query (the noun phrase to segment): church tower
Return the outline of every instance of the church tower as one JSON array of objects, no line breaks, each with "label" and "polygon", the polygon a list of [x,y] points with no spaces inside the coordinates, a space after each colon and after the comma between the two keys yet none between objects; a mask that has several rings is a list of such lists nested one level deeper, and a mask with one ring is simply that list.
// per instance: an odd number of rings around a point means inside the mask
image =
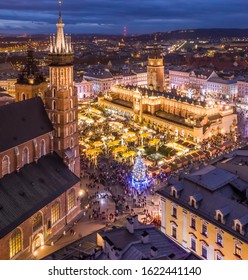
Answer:
[{"label": "church tower", "polygon": [[43,99],[44,98],[44,94],[47,88],[47,83],[45,78],[42,72],[41,73],[35,63],[34,55],[33,54],[34,52],[30,45],[28,46],[27,55],[27,59],[26,64],[15,85],[15,88],[16,102],[32,98],[38,96],[39,96]]},{"label": "church tower", "polygon": [[65,36],[64,31],[64,24],[62,20],[61,5],[63,0],[59,0],[59,19],[57,25],[57,34],[52,36],[50,39],[50,51],[49,56],[50,60],[49,71],[50,86],[46,93],[45,100],[45,106],[50,119],[54,127],[54,149],[69,167],[71,171],[75,173],[78,177],[80,174],[80,162],[78,136],[78,106],[77,93],[73,81],[73,53],[70,36]]},{"label": "church tower", "polygon": [[163,59],[158,49],[157,40],[155,36],[155,38],[154,47],[151,56],[150,55],[148,59],[147,74],[147,87],[152,90],[156,90],[162,92],[164,91],[164,70]]}]

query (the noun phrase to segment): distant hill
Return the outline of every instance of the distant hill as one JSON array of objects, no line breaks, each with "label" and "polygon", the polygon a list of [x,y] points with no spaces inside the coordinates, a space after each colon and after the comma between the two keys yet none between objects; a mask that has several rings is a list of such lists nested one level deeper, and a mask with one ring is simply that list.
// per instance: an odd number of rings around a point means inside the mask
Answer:
[{"label": "distant hill", "polygon": [[217,39],[225,37],[229,38],[238,37],[238,38],[247,37],[248,39],[248,29],[234,29],[218,28],[215,28],[211,29],[197,29],[183,30],[179,30],[168,32],[159,32],[152,34],[147,34],[137,36],[141,41],[143,38],[147,40],[147,38],[151,37],[151,40],[154,36],[154,34],[158,34],[157,35],[158,40],[162,40],[181,39],[198,39],[196,38],[205,39]]},{"label": "distant hill", "polygon": [[[126,37],[126,40],[135,40],[137,39],[142,41],[153,40],[154,38],[154,34],[157,34],[157,40],[165,40],[196,39],[198,38],[203,39],[217,39],[225,37],[230,38],[236,37],[240,38],[247,37],[248,39],[248,29],[223,28],[213,28],[211,29],[198,29],[178,30],[166,32],[158,32],[150,34],[134,35],[130,35]],[[122,39],[122,35],[97,34],[72,34],[72,39],[75,41],[81,40],[83,39],[90,40],[94,38],[101,39],[101,38],[117,40]],[[31,38],[34,40],[49,40],[49,35],[47,34],[44,35],[42,34],[33,35],[29,35],[23,38],[23,37],[11,35],[0,35],[0,38],[5,38],[6,41],[12,41],[14,36],[16,38],[20,41],[25,41]]]}]

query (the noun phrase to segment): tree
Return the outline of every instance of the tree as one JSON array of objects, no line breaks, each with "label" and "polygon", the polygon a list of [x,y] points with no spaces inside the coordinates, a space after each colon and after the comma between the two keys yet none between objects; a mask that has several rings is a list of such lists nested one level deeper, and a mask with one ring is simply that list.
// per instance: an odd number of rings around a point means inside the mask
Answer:
[{"label": "tree", "polygon": [[141,157],[139,156],[138,156],[135,162],[133,169],[132,176],[134,183],[136,182],[139,183],[145,182],[147,179],[146,168],[143,162]]}]

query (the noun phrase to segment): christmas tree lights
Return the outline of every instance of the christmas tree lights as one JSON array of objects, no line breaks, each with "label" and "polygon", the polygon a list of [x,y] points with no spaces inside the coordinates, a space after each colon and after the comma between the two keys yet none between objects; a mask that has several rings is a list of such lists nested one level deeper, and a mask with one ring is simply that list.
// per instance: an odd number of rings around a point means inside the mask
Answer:
[{"label": "christmas tree lights", "polygon": [[149,186],[150,182],[150,180],[147,175],[146,167],[143,162],[141,156],[139,155],[136,159],[133,169],[131,177],[131,186],[138,190],[139,191],[141,191],[145,189]]}]

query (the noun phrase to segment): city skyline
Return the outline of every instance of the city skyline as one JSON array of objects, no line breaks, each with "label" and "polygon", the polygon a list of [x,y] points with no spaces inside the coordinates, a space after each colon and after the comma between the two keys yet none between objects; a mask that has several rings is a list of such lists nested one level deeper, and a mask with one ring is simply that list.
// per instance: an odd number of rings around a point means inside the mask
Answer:
[{"label": "city skyline", "polygon": [[[82,1],[76,0],[71,1],[63,0],[63,19],[66,24],[65,32],[72,33],[90,33],[113,34],[123,34],[123,26],[127,26],[127,34],[143,34],[155,32],[163,32],[181,29],[214,28],[248,28],[247,22],[248,8],[248,4],[241,0],[236,1],[232,0],[203,1],[199,0],[184,1],[180,0],[170,1],[156,0],[152,1],[144,0],[135,0],[130,2],[122,0],[110,1],[112,0],[86,0]],[[44,34],[54,32],[54,23],[57,19],[58,11],[58,4],[56,0],[47,0],[40,2],[34,2],[30,0],[19,1],[11,0],[2,4],[0,10],[0,34]]]}]

